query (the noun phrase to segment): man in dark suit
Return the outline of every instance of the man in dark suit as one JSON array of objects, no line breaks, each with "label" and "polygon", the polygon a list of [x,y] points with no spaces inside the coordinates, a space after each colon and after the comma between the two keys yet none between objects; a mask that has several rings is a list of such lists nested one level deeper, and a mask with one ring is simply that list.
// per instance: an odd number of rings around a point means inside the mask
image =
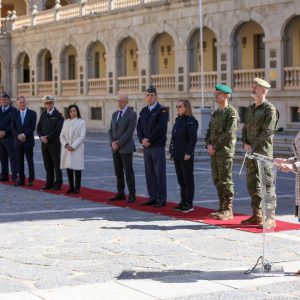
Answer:
[{"label": "man in dark suit", "polygon": [[35,178],[35,174],[33,158],[33,149],[35,144],[34,139],[34,132],[36,125],[37,116],[35,111],[31,110],[26,107],[26,100],[24,96],[19,96],[17,99],[17,105],[19,109],[14,115],[12,119],[12,128],[15,139],[15,143],[17,154],[18,163],[19,169],[19,181],[15,184],[16,186],[25,184],[24,159],[25,155],[27,161],[29,174],[28,183],[29,186],[32,186]]},{"label": "man in dark suit", "polygon": [[166,137],[168,122],[168,113],[165,107],[158,103],[157,98],[157,93],[155,87],[151,86],[147,89],[146,100],[148,106],[144,107],[140,113],[137,128],[137,132],[138,138],[144,148],[144,158],[146,178],[147,188],[150,199],[142,205],[147,205],[157,207],[164,207],[166,204],[167,195],[166,184],[166,160],[165,153]]},{"label": "man in dark suit", "polygon": [[18,174],[18,165],[15,147],[14,144],[14,138],[12,132],[12,118],[17,110],[10,105],[10,99],[9,95],[4,92],[1,96],[0,121],[0,151],[1,169],[1,174],[0,181],[9,181],[9,161],[11,169],[12,176],[12,180],[16,183]]},{"label": "man in dark suit", "polygon": [[44,105],[46,109],[41,115],[39,121],[37,125],[37,133],[41,141],[42,151],[43,158],[46,171],[46,183],[42,190],[60,190],[63,182],[62,175],[62,171],[60,168],[60,154],[61,152],[60,135],[64,121],[64,120],[61,114],[54,106],[54,102],[55,98],[52,96],[43,96]]},{"label": "man in dark suit", "polygon": [[117,194],[109,200],[113,201],[126,200],[124,189],[125,189],[124,172],[125,171],[127,185],[129,193],[127,200],[130,203],[135,202],[136,198],[135,179],[132,160],[133,160],[133,153],[135,150],[133,136],[137,120],[137,115],[132,109],[128,107],[128,95],[120,95],[118,99],[118,104],[119,110],[113,113],[109,131],[109,135],[114,164],[115,174],[117,178]]}]

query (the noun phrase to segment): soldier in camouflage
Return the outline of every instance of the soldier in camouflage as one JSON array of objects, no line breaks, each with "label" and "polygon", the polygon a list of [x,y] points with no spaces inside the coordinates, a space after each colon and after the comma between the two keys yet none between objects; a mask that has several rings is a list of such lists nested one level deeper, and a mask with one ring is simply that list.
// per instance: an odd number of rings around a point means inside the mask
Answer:
[{"label": "soldier in camouflage", "polygon": [[[270,87],[271,87],[269,83],[259,78],[255,78],[252,90],[252,96],[255,100],[255,102],[247,108],[245,123],[242,132],[242,139],[245,152],[254,152],[273,158],[273,134],[276,128],[278,120],[278,113],[275,107],[265,99]],[[251,203],[253,210],[253,215],[249,218],[240,223],[247,226],[249,224],[256,225],[261,228],[263,227],[262,201],[257,161],[247,158],[246,161],[246,174],[248,191],[251,197]],[[272,166],[264,166],[264,171],[266,178],[266,197],[267,203],[265,225],[268,230],[277,226],[274,219],[276,204],[276,196],[274,182],[273,184],[274,174]]]},{"label": "soldier in camouflage", "polygon": [[211,157],[211,168],[213,181],[217,189],[219,200],[219,207],[218,211],[210,214],[209,217],[221,220],[229,220],[233,218],[232,205],[234,194],[234,186],[232,178],[232,172],[233,158],[235,151],[236,137],[239,121],[238,111],[229,104],[229,100],[232,90],[226,85],[217,84],[215,87],[216,91],[215,92],[216,102],[219,106],[217,110],[213,112],[209,125],[205,139],[206,145],[208,152]]}]

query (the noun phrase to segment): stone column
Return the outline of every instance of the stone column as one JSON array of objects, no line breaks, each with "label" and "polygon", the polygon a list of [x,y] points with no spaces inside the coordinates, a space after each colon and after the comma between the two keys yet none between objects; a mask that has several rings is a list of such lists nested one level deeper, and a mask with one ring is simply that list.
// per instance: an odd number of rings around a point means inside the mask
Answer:
[{"label": "stone column", "polygon": [[85,55],[83,56],[78,56],[77,59],[77,64],[78,80],[79,86],[78,91],[78,95],[86,95],[87,93],[87,75],[85,69],[86,71],[86,57]]},{"label": "stone column", "polygon": [[188,52],[186,47],[182,48],[177,47],[173,49],[175,54],[175,64],[176,84],[176,92],[187,92],[189,89],[188,83],[189,83],[188,67],[187,62],[188,64]]},{"label": "stone column", "polygon": [[108,82],[107,93],[114,94],[112,93],[117,93],[117,74],[116,57],[114,53],[113,52],[111,53],[107,53],[106,58],[106,65],[107,73],[106,77],[108,78]]},{"label": "stone column", "polygon": [[147,87],[150,85],[150,79],[149,60],[149,52],[147,51],[138,51],[138,60],[139,70],[140,84],[139,91],[142,92],[146,92]]}]

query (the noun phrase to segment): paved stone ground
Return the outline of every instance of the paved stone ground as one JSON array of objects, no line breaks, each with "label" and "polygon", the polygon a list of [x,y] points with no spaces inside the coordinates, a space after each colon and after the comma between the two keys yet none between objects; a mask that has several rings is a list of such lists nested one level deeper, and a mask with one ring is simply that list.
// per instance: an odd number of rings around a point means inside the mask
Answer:
[{"label": "paved stone ground", "polygon": [[[267,234],[267,258],[274,262],[276,266],[284,266],[286,276],[261,278],[250,277],[243,272],[253,266],[257,258],[261,255],[262,235],[227,229],[114,207],[35,191],[26,191],[12,186],[0,185],[0,224],[1,228],[0,251],[0,300],[23,299],[196,299],[300,299],[300,279],[290,273],[300,269],[300,231]],[[89,134],[86,143],[86,169],[83,175],[83,185],[91,187],[115,191],[115,180],[110,152],[105,134]],[[196,171],[196,190],[195,205],[217,208],[217,196],[211,180],[209,162],[197,162],[195,167]],[[278,173],[278,218],[294,222],[294,176]],[[245,185],[245,174],[237,175],[240,165],[236,164],[234,170],[234,178],[236,191],[235,212],[250,213],[248,196]],[[179,201],[178,187],[172,162],[168,160],[168,199]],[[134,166],[136,173],[138,195],[146,195],[143,162],[141,158],[135,158]],[[37,142],[35,153],[37,177],[43,179],[45,175],[43,169],[40,148]]]}]

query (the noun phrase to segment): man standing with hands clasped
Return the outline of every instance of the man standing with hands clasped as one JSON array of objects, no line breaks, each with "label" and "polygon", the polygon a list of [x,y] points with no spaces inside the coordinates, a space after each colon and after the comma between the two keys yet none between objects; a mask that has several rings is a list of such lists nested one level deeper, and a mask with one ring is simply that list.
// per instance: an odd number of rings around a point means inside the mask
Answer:
[{"label": "man standing with hands clasped", "polygon": [[37,125],[37,133],[41,141],[41,145],[44,164],[46,171],[46,183],[42,190],[60,190],[63,182],[62,175],[62,171],[60,168],[60,161],[61,151],[60,134],[63,126],[64,120],[61,114],[54,106],[54,102],[55,98],[52,96],[46,96],[42,98],[46,110],[41,114],[40,119]]},{"label": "man standing with hands clasped", "polygon": [[158,103],[157,98],[157,93],[155,87],[151,86],[147,90],[146,97],[146,101],[148,105],[141,110],[137,127],[137,132],[138,138],[144,149],[144,159],[147,189],[149,196],[149,200],[143,203],[142,205],[157,207],[165,207],[167,198],[166,181],[166,158],[165,153],[166,137],[168,122],[168,113],[165,107]]},{"label": "man standing with hands clasped", "polygon": [[234,194],[234,186],[232,176],[233,157],[235,152],[236,134],[239,122],[239,117],[236,109],[229,104],[229,99],[232,92],[231,88],[225,85],[217,84],[215,87],[215,94],[216,102],[218,105],[218,109],[212,113],[211,121],[210,121],[205,140],[209,155],[211,156],[211,166],[213,181],[218,191],[219,203],[219,207],[218,211],[210,214],[209,216],[215,219],[224,220],[228,220],[233,219],[232,205]]},{"label": "man standing with hands clasped", "polygon": [[124,170],[125,172],[127,185],[129,193],[127,200],[127,202],[132,203],[136,201],[135,176],[133,168],[133,152],[135,151],[135,147],[133,137],[137,121],[137,115],[132,109],[128,107],[128,95],[120,95],[118,99],[118,104],[119,110],[113,113],[109,131],[109,135],[113,158],[115,173],[117,180],[117,194],[108,200],[115,201],[125,200],[126,198],[124,188],[125,190]]},{"label": "man standing with hands clasped", "polygon": [[[270,88],[271,88],[270,84],[261,78],[255,78],[252,89],[252,96],[256,102],[247,108],[245,123],[242,132],[242,140],[245,152],[254,152],[273,158],[273,135],[277,125],[279,115],[274,105],[267,101],[266,97]],[[247,158],[246,161],[246,168],[247,185],[248,191],[251,197],[251,203],[253,211],[253,215],[240,223],[244,225],[258,225],[259,228],[263,228],[262,199],[257,161]],[[272,167],[265,166],[264,171],[266,178],[266,189],[267,195],[266,200],[266,214],[265,225],[268,230],[277,226],[274,217],[275,217],[276,199],[275,187],[273,182],[274,174]]]}]

